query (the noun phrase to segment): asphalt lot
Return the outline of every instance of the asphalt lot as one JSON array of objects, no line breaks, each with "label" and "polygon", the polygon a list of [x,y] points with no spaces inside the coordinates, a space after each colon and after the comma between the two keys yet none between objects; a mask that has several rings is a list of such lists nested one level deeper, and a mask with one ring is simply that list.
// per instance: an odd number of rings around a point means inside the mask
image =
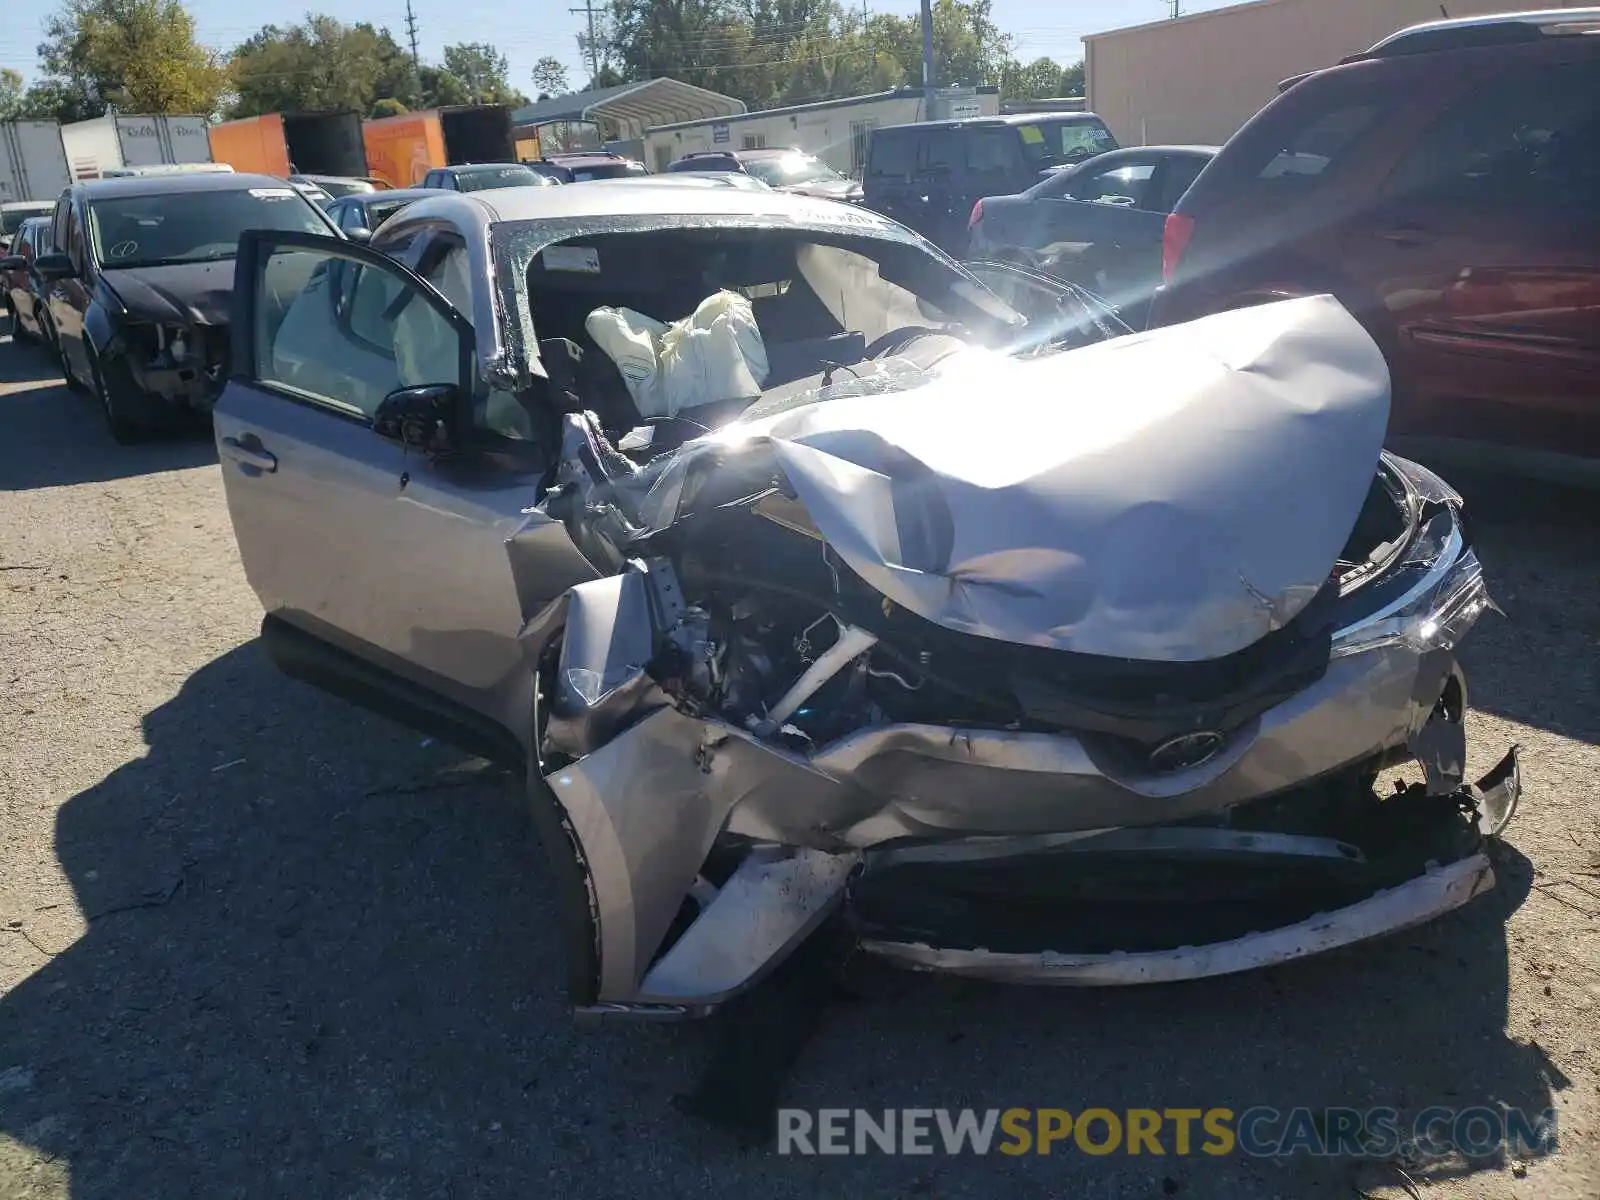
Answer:
[{"label": "asphalt lot", "polygon": [[[563,1009],[555,918],[516,788],[393,726],[275,675],[255,642],[259,612],[236,557],[215,456],[203,438],[117,448],[88,398],[66,392],[42,351],[0,341],[0,730],[0,1196],[132,1198],[762,1195],[1297,1198],[1405,1195],[1393,1168],[1344,1160],[1090,1156],[1059,1146],[1051,1157],[802,1159],[743,1147],[673,1108],[715,1047],[715,1025],[574,1030]],[[1592,1200],[1600,1189],[1600,497],[1463,479],[1482,555],[1507,618],[1485,619],[1463,652],[1472,690],[1470,771],[1486,770],[1513,741],[1524,746],[1527,791],[1490,896],[1428,928],[1272,972],[1181,986],[1085,993],[978,986],[857,965],[792,1073],[787,1102],[804,1107],[1168,1107],[1506,1105],[1559,1111],[1561,1147],[1548,1158],[1417,1172],[1424,1196]]]}]

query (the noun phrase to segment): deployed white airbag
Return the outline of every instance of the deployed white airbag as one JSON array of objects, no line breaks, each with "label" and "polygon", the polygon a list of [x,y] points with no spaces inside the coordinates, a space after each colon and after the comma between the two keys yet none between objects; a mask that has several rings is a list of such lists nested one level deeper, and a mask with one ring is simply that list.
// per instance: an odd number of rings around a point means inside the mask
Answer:
[{"label": "deployed white airbag", "polygon": [[676,416],[681,411],[714,402],[758,397],[768,373],[767,353],[748,298],[733,292],[721,291],[703,300],[689,317],[667,324],[628,308],[601,307],[591,312],[586,321],[587,332],[616,364],[642,419]]}]

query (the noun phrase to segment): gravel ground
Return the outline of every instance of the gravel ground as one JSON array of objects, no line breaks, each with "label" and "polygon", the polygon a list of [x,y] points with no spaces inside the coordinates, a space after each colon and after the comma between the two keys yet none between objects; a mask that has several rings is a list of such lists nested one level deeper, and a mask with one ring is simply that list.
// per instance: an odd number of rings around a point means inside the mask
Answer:
[{"label": "gravel ground", "polygon": [[[255,642],[259,612],[236,557],[214,454],[204,440],[116,448],[87,398],[67,393],[40,351],[0,342],[0,621],[0,1197],[316,1196],[647,1195],[1217,1197],[1404,1195],[1393,1168],[1342,1160],[1119,1156],[801,1159],[743,1147],[673,1109],[714,1048],[715,1025],[574,1030],[563,1010],[554,912],[516,789],[398,728],[275,675]],[[1537,1160],[1440,1169],[1419,1178],[1427,1196],[1592,1200],[1600,1190],[1600,512],[1594,497],[1469,483],[1480,548],[1509,619],[1487,618],[1467,645],[1473,772],[1521,742],[1528,788],[1492,895],[1426,929],[1298,965],[1239,978],[1133,991],[1072,992],[985,987],[856,965],[793,1072],[788,1101],[801,1106],[1152,1107],[1498,1104],[1559,1111],[1560,1149]]]}]

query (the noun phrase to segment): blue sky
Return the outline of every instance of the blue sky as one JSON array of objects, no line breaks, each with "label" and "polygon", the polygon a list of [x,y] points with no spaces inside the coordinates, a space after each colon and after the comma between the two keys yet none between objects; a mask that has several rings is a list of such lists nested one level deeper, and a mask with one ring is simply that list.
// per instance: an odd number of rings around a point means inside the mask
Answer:
[{"label": "blue sky", "polygon": [[[574,86],[582,83],[575,38],[585,18],[565,11],[582,0],[548,0],[541,6],[508,4],[503,0],[412,0],[419,27],[419,46],[425,58],[437,59],[443,44],[489,40],[510,58],[514,85],[532,94],[529,77],[534,61],[550,53],[567,63]],[[1020,56],[1026,59],[1047,55],[1065,63],[1081,57],[1081,35],[1161,19],[1169,9],[1166,0],[994,0],[994,12],[1000,28],[1017,36]],[[347,22],[367,21],[388,27],[403,44],[405,0],[342,0],[308,4],[289,0],[264,0],[245,6],[234,0],[185,0],[196,17],[201,41],[225,50],[253,33],[264,22],[295,23],[307,10],[326,11]],[[44,21],[54,7],[54,0],[20,0],[6,5],[7,19],[0,23],[0,64],[20,70],[30,83],[37,73],[35,50]],[[870,11],[906,14],[917,12],[918,0],[866,0]],[[1220,7],[1237,0],[1184,0],[1185,13]]]}]

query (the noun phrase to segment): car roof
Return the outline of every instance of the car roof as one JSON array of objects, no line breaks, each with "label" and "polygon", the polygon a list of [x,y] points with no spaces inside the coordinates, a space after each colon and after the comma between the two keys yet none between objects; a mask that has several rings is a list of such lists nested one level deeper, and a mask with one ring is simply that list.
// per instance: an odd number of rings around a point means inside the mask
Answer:
[{"label": "car roof", "polygon": [[1104,122],[1095,112],[1055,112],[1021,113],[905,123],[880,127],[874,134],[893,130],[956,129],[995,127],[1012,127],[1020,125],[1059,121],[1070,123]]},{"label": "car roof", "polygon": [[439,196],[439,189],[417,188],[393,189],[353,194],[337,198],[336,203],[367,205],[396,201],[412,201]]},{"label": "car roof", "polygon": [[267,175],[227,172],[195,172],[113,178],[81,181],[75,185],[86,198],[92,199],[111,196],[148,196],[197,192],[228,192],[260,188],[283,189],[291,186],[286,180]]},{"label": "car roof", "polygon": [[850,221],[866,230],[898,228],[895,223],[875,213],[826,200],[771,190],[762,191],[710,186],[639,186],[626,180],[596,180],[579,187],[512,187],[465,194],[436,190],[407,209],[407,219],[443,218],[459,225],[585,219],[608,216],[633,217],[654,215],[663,217],[728,216],[770,218],[775,222],[804,224],[812,218],[837,226],[841,209],[850,213]]},{"label": "car roof", "polygon": [[543,161],[557,166],[568,167],[583,165],[594,165],[614,163],[628,163],[637,161],[626,157],[608,152],[572,152],[546,155]]},{"label": "car roof", "polygon": [[369,181],[360,177],[299,172],[288,177],[292,180],[303,180],[318,183],[330,182],[339,183],[363,183]]},{"label": "car roof", "polygon": [[516,162],[487,162],[481,163],[455,164],[443,169],[453,171],[457,173],[471,173],[480,171],[501,170],[509,168],[523,167],[532,170],[527,164]]}]

